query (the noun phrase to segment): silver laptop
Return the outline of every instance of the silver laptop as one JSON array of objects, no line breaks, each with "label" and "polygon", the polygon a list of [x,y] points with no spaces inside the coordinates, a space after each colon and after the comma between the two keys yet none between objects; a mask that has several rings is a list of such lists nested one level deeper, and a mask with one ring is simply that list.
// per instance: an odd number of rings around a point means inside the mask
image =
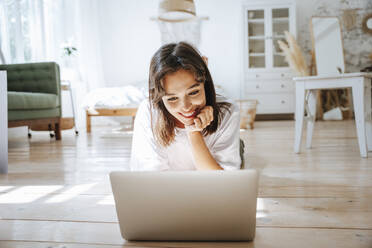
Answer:
[{"label": "silver laptop", "polygon": [[256,209],[258,182],[258,176],[256,170],[240,170],[238,171],[186,171],[178,172],[174,171],[160,172],[111,172],[110,177],[112,189],[114,196],[122,237],[127,240],[134,241],[144,240],[161,241],[246,241],[254,239],[256,224]]}]

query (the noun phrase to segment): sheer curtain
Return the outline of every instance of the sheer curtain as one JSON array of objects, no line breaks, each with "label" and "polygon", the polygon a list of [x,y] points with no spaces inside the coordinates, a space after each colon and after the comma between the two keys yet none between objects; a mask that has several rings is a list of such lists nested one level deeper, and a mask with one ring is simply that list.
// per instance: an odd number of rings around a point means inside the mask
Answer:
[{"label": "sheer curtain", "polygon": [[[18,63],[31,62],[54,61],[60,65],[62,78],[66,78],[67,72],[74,75],[72,79],[76,102],[77,109],[77,126],[83,126],[85,116],[84,112],[79,106],[85,96],[87,91],[104,86],[104,80],[101,56],[101,49],[99,23],[99,15],[98,0],[0,0],[0,47],[3,52],[6,63]],[[67,58],[63,56],[63,47],[67,44],[77,49],[76,55]]]},{"label": "sheer curtain", "polygon": [[86,83],[88,90],[104,86],[103,72],[101,60],[101,53],[98,0],[0,0],[0,46],[7,63],[39,62],[40,61],[56,61],[62,68],[66,66],[66,59],[62,55],[62,46],[68,42],[73,46],[77,48],[77,55],[73,59],[73,68],[76,72],[80,81]]}]

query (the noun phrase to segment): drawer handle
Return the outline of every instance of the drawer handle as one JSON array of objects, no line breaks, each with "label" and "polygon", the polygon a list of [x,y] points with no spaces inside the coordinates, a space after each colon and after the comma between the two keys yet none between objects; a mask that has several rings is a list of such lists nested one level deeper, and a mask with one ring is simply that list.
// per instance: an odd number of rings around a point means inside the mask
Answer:
[{"label": "drawer handle", "polygon": [[256,85],[256,89],[259,89],[260,88],[259,85]]},{"label": "drawer handle", "polygon": [[285,88],[285,85],[283,84],[281,84],[281,88]]},{"label": "drawer handle", "polygon": [[286,102],[283,100],[280,102],[283,104]]}]

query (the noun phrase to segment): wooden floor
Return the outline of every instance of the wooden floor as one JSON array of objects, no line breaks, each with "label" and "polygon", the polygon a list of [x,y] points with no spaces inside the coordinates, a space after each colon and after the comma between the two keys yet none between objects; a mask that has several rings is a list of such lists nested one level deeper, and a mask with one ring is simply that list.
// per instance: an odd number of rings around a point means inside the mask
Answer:
[{"label": "wooden floor", "polygon": [[87,136],[83,130],[79,136],[75,138],[73,131],[62,131],[63,141],[51,140],[47,132],[33,132],[33,139],[20,138],[9,140],[9,175],[0,175],[0,248],[21,247],[45,248],[49,247],[68,248],[119,247],[284,247],[335,247],[339,248],[346,247],[372,247],[372,152],[369,159],[360,158],[358,149],[354,122],[349,121],[337,122],[318,122],[315,127],[312,150],[303,149],[303,154],[293,154],[294,121],[277,121],[275,122],[256,122],[255,129],[240,133],[245,142],[247,166],[260,171],[259,194],[257,214],[257,229],[255,242],[216,243],[202,242],[127,242],[121,238],[109,182],[108,173],[113,170],[126,170],[130,154],[131,136],[119,135],[109,135],[106,128],[94,127],[94,132]]}]

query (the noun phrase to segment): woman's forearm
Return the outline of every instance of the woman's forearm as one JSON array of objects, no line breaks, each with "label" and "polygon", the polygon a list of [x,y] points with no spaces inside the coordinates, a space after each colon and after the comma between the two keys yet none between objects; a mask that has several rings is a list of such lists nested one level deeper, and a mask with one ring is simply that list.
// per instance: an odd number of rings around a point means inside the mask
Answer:
[{"label": "woman's forearm", "polygon": [[216,161],[213,157],[204,141],[203,135],[199,132],[190,132],[188,134],[193,156],[198,170],[221,170],[223,169]]}]

